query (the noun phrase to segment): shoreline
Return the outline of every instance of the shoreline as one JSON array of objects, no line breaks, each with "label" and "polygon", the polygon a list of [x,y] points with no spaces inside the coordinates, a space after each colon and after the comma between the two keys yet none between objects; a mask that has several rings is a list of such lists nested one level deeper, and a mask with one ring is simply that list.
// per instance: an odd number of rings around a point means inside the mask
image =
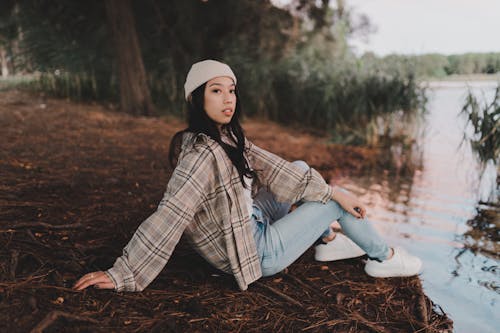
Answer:
[{"label": "shoreline", "polygon": [[420,87],[427,88],[452,88],[475,87],[481,88],[486,87],[497,87],[500,83],[500,74],[492,74],[488,75],[484,74],[473,74],[469,75],[454,75],[448,76],[441,78],[423,78],[419,80]]}]

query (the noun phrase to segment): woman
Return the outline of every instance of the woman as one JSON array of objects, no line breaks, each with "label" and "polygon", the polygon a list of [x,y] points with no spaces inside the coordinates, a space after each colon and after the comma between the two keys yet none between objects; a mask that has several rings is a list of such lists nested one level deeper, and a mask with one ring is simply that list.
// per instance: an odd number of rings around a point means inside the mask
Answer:
[{"label": "woman", "polygon": [[[237,79],[230,67],[214,60],[206,60],[194,64],[188,73],[185,85],[185,97],[188,104],[188,128],[176,134],[171,142],[169,158],[175,168],[157,210],[141,224],[111,269],[89,273],[77,281],[74,288],[80,290],[90,287],[131,291],[142,291],[161,272],[184,231],[196,250],[215,267],[234,276],[241,290],[247,289],[248,285],[263,276],[270,276],[289,266],[320,238],[324,243],[316,246],[316,259],[323,261],[343,259],[367,254],[369,258],[365,267],[366,274],[376,277],[409,276],[420,273],[422,262],[399,248],[389,248],[365,219],[365,207],[353,196],[340,188],[326,184],[320,174],[303,162],[290,163],[254,145],[246,139],[239,123],[241,109],[236,87]],[[346,236],[330,233],[330,223],[335,220],[339,221]],[[301,201],[301,205],[289,214],[290,204]]]}]

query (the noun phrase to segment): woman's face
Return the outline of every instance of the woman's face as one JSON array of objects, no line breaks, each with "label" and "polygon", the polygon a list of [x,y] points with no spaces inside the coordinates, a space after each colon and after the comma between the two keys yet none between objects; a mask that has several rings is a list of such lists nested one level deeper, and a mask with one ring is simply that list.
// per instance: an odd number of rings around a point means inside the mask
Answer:
[{"label": "woman's face", "polygon": [[214,121],[220,129],[221,126],[230,122],[235,112],[236,102],[235,85],[232,79],[228,77],[217,77],[210,80],[206,83],[204,94],[204,109],[210,119]]}]

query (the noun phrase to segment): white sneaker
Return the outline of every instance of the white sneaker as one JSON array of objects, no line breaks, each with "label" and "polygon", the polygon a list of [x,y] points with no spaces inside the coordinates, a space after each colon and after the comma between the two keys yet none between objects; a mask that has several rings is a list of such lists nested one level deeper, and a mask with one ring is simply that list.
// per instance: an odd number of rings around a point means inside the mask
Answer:
[{"label": "white sneaker", "polygon": [[333,240],[325,244],[320,244],[315,247],[315,260],[320,261],[332,261],[345,259],[357,257],[364,255],[366,253],[362,249],[349,238],[341,233],[337,233]]},{"label": "white sneaker", "polygon": [[391,277],[400,277],[418,275],[422,269],[422,262],[419,258],[408,253],[403,248],[394,248],[394,255],[389,259],[381,262],[374,260],[367,260],[365,267],[365,272],[372,277],[384,278]]}]

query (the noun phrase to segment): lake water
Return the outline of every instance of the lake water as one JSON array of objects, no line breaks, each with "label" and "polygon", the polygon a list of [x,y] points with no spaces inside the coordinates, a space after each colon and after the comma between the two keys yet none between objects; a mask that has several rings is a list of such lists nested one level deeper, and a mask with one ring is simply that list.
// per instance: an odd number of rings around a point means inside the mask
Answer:
[{"label": "lake water", "polygon": [[[489,242],[481,237],[472,237],[467,221],[475,216],[478,202],[488,191],[495,180],[496,171],[493,167],[486,170],[482,184],[478,184],[480,169],[468,144],[461,144],[467,120],[459,115],[469,86],[478,97],[491,102],[497,82],[448,82],[431,83],[427,93],[429,100],[424,134],[420,141],[422,152],[422,167],[410,178],[378,173],[344,181],[343,186],[361,197],[369,209],[368,217],[390,244],[404,247],[424,260],[424,271],[421,277],[427,295],[453,319],[455,332],[500,332],[500,272],[498,252],[499,244]],[[480,251],[470,251],[471,245]],[[499,217],[497,209],[496,214],[497,227]],[[480,249],[488,249],[489,253]]]}]

